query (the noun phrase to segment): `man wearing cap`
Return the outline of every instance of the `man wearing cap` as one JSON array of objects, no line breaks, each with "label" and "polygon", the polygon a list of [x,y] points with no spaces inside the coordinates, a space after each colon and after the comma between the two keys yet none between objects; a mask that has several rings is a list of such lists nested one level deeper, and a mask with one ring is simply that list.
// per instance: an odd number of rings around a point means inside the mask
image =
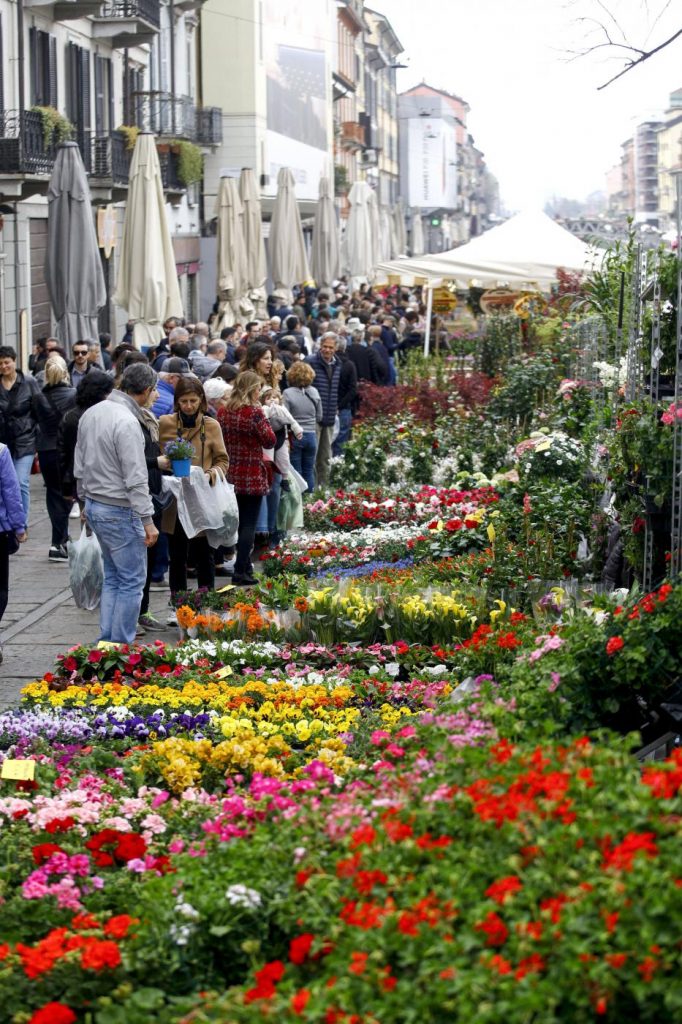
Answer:
[{"label": "man wearing cap", "polygon": [[151,410],[157,418],[163,415],[171,414],[174,410],[174,393],[178,380],[184,376],[193,376],[187,360],[177,357],[167,357],[163,363],[158,378],[157,387],[158,397]]}]

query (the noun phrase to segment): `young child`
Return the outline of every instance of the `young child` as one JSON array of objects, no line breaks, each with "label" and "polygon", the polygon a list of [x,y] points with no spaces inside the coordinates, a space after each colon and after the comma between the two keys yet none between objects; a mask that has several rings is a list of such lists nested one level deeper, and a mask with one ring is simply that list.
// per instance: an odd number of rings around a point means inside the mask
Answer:
[{"label": "young child", "polygon": [[285,490],[289,487],[287,481],[291,466],[289,455],[289,446],[287,442],[287,432],[289,428],[298,441],[302,438],[303,433],[302,429],[289,410],[281,404],[281,399],[278,393],[274,389],[265,387],[261,392],[260,398],[265,416],[268,420],[277,440],[274,449],[263,449],[264,461],[273,461],[276,469],[282,475],[282,486]]}]

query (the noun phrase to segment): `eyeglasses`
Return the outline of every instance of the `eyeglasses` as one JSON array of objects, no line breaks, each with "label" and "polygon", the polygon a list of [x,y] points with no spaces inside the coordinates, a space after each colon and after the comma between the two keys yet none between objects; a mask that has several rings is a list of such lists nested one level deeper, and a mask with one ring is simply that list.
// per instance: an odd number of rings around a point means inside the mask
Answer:
[{"label": "eyeglasses", "polygon": [[79,350],[75,349],[73,351],[74,357],[83,356],[87,356],[88,352],[88,350],[87,349],[83,349]]}]

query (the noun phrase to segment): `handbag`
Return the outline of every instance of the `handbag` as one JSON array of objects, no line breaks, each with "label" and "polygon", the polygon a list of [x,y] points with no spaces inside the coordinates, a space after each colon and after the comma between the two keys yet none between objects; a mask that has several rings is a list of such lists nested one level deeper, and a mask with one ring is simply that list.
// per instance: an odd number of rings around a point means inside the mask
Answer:
[{"label": "handbag", "polygon": [[20,545],[15,533],[13,531],[9,531],[5,533],[7,540],[7,549],[8,555],[12,555],[16,553],[19,549]]}]

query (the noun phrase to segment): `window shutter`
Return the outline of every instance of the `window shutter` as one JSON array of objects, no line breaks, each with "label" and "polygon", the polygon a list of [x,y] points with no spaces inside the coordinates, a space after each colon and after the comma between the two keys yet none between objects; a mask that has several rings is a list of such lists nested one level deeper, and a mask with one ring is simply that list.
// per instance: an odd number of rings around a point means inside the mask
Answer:
[{"label": "window shutter", "polygon": [[38,89],[37,72],[38,64],[37,41],[37,31],[34,26],[29,29],[29,48],[30,70],[30,102],[32,106],[38,103]]},{"label": "window shutter", "polygon": [[91,126],[91,92],[90,69],[90,52],[84,48],[78,48],[80,89],[79,101],[80,127],[85,131],[89,131]]},{"label": "window shutter", "polygon": [[105,58],[106,82],[108,105],[108,122],[106,126],[108,130],[114,130],[116,124],[115,119],[114,92],[113,65],[113,61],[109,58]]},{"label": "window shutter", "polygon": [[95,101],[95,134],[100,135],[104,132],[105,116],[104,72],[103,58],[95,54],[94,61],[94,79]]},{"label": "window shutter", "polygon": [[57,71],[57,61],[56,38],[45,33],[46,38],[48,42],[48,93],[47,100],[49,105],[58,108]]}]

